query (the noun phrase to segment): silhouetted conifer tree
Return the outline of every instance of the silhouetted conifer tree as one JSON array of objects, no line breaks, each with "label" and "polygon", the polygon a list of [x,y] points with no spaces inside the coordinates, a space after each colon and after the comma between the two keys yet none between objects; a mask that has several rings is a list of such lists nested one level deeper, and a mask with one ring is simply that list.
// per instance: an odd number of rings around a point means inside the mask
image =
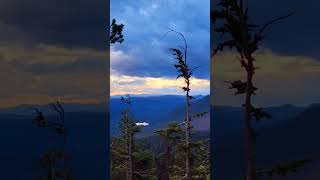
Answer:
[{"label": "silhouetted conifer tree", "polygon": [[[287,18],[293,14],[293,13],[280,17],[274,19],[262,25],[253,24],[249,17],[248,10],[244,5],[243,0],[219,0],[217,7],[211,14],[211,19],[214,24],[214,31],[218,36],[219,40],[223,40],[222,42],[218,42],[213,51],[213,55],[221,51],[226,47],[231,49],[235,48],[239,55],[238,59],[246,74],[246,80],[227,81],[230,85],[230,89],[236,89],[235,95],[244,94],[245,96],[245,101],[244,105],[245,111],[245,136],[246,158],[246,180],[257,180],[261,174],[266,174],[281,173],[295,171],[297,167],[297,162],[293,162],[285,165],[278,166],[274,168],[264,169],[257,170],[256,161],[256,155],[255,146],[257,134],[252,126],[252,120],[260,121],[264,118],[271,118],[271,116],[261,108],[255,107],[252,103],[252,97],[258,89],[258,88],[253,85],[253,79],[255,72],[258,68],[254,65],[255,59],[253,55],[259,48],[260,44],[266,35],[265,32],[272,24]],[[298,165],[305,162],[306,161],[299,161]]]},{"label": "silhouetted conifer tree", "polygon": [[[182,78],[184,81],[185,86],[182,87],[182,89],[185,93],[186,98],[185,111],[185,116],[183,124],[184,124],[184,132],[185,134],[184,139],[181,139],[179,144],[180,150],[184,150],[185,162],[185,175],[181,178],[188,180],[195,178],[193,172],[195,168],[193,166],[195,163],[196,156],[201,156],[198,154],[194,156],[194,152],[200,147],[196,146],[201,142],[193,142],[191,136],[192,132],[192,127],[191,123],[192,119],[198,117],[203,116],[207,112],[197,114],[193,116],[191,114],[191,100],[195,98],[190,95],[191,88],[190,87],[192,74],[194,69],[190,68],[187,61],[188,49],[188,45],[186,40],[183,34],[174,30],[170,30],[169,32],[174,32],[181,36],[184,41],[184,47],[176,48],[170,48],[170,50],[174,55],[177,62],[174,66],[178,72],[177,79]],[[175,167],[179,170],[179,165]],[[209,167],[209,164],[205,165]]]},{"label": "silhouetted conifer tree", "polygon": [[[66,152],[67,138],[67,133],[65,125],[65,113],[64,109],[62,105],[58,100],[56,103],[53,103],[49,104],[49,108],[54,112],[58,114],[58,115],[55,121],[52,121],[48,120],[40,110],[36,108],[35,111],[35,115],[34,122],[38,127],[51,129],[55,133],[63,136],[63,150],[50,150],[41,158],[41,162],[42,166],[48,170],[48,174],[47,179],[52,180],[62,179],[66,180],[70,180],[71,178],[71,170],[68,163],[68,157]],[[62,160],[63,162],[63,172],[57,171],[55,166],[57,166],[58,160]],[[47,178],[43,177],[41,178],[45,179]]]},{"label": "silhouetted conifer tree", "polygon": [[174,160],[173,159],[173,152],[175,147],[179,140],[181,140],[182,136],[182,131],[179,123],[169,123],[165,129],[163,129],[155,131],[155,133],[164,139],[166,148],[165,147],[165,152],[160,154],[156,157],[156,161],[158,174],[159,180],[169,180],[170,176],[170,172],[172,168]]},{"label": "silhouetted conifer tree", "polygon": [[109,42],[112,43],[117,43],[115,42],[122,43],[124,40],[124,38],[122,33],[124,26],[123,24],[117,24],[115,19],[113,19],[111,25],[110,31]]},{"label": "silhouetted conifer tree", "polygon": [[126,106],[122,113],[122,117],[120,123],[121,135],[117,137],[112,137],[111,150],[111,160],[112,180],[120,179],[124,179],[128,180],[139,179],[143,180],[146,179],[152,179],[154,174],[152,169],[153,165],[153,158],[151,154],[147,151],[143,151],[136,146],[135,142],[135,138],[136,134],[140,132],[142,128],[141,126],[137,125],[137,123],[133,118],[131,110],[131,102],[130,95],[126,97],[122,97],[121,100]]},{"label": "silhouetted conifer tree", "polygon": [[185,162],[185,175],[184,179],[191,180],[192,176],[192,172],[191,151],[191,128],[192,130],[190,112],[191,99],[193,98],[190,94],[190,79],[192,75],[192,71],[189,67],[187,62],[187,58],[188,48],[187,42],[183,34],[172,30],[174,32],[178,33],[183,39],[185,43],[185,44],[184,48],[172,48],[170,49],[178,62],[174,66],[177,70],[178,74],[176,79],[183,78],[186,85],[181,89],[185,92],[186,96],[186,103],[185,118],[184,122],[185,130],[185,149],[186,153]]}]

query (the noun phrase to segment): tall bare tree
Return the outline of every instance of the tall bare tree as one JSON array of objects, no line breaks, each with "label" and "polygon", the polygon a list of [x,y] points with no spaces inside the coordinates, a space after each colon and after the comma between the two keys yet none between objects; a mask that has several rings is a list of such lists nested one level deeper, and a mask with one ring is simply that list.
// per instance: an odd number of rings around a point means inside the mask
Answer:
[{"label": "tall bare tree", "polygon": [[288,15],[276,18],[262,25],[258,25],[250,22],[252,22],[248,14],[248,8],[245,7],[243,0],[221,0],[217,2],[217,7],[211,14],[211,18],[214,24],[214,32],[218,34],[218,40],[225,40],[222,42],[218,42],[213,52],[214,55],[219,51],[223,51],[225,47],[234,48],[236,49],[239,55],[238,59],[240,63],[241,67],[243,67],[246,73],[246,80],[244,81],[238,80],[230,82],[231,86],[230,89],[235,89],[237,90],[236,94],[245,94],[245,101],[244,105],[245,109],[245,136],[246,158],[246,180],[257,180],[255,143],[256,135],[254,128],[252,126],[253,117],[258,121],[263,118],[270,118],[270,115],[262,110],[262,108],[258,108],[252,105],[252,97],[257,89],[253,84],[253,78],[257,67],[254,65],[255,59],[253,55],[259,48],[260,44],[266,35],[265,30],[271,25],[292,15],[292,13],[288,14]]},{"label": "tall bare tree", "polygon": [[[121,43],[124,41],[123,31],[124,25],[122,24],[117,24],[116,20],[114,19],[113,19],[110,26],[109,27],[109,34],[107,35],[108,41],[110,44]],[[112,147],[110,148],[109,144],[110,142],[108,138],[107,143],[108,143],[107,154],[107,158],[111,157],[110,156],[109,149],[112,149]],[[107,169],[107,175],[110,176],[110,169]],[[110,85],[108,82],[107,87],[107,89],[110,89]],[[108,74],[110,74],[110,68],[108,68],[107,73]],[[107,103],[107,109],[109,109],[108,105]],[[110,50],[109,48],[109,52],[110,54]],[[107,81],[110,82],[110,81],[111,80]],[[112,146],[112,141],[111,144]],[[109,116],[108,118],[110,118]],[[110,67],[110,64],[109,65]],[[112,155],[112,152],[111,153]]]},{"label": "tall bare tree", "polygon": [[178,62],[174,66],[177,70],[178,74],[176,79],[183,78],[184,80],[185,86],[181,88],[185,93],[186,98],[185,111],[185,117],[184,121],[185,131],[185,149],[186,153],[185,162],[185,179],[190,180],[192,179],[192,171],[191,150],[192,143],[191,136],[191,131],[192,127],[191,124],[190,109],[191,101],[193,98],[190,94],[190,85],[191,81],[190,79],[192,75],[192,69],[189,68],[187,61],[188,45],[186,40],[183,34],[174,30],[168,31],[170,32],[174,32],[181,36],[183,38],[185,46],[184,47],[176,48],[170,48],[170,49]]},{"label": "tall bare tree", "polygon": [[132,180],[133,178],[133,168],[132,166],[133,162],[132,158],[133,146],[133,138],[135,130],[135,125],[132,118],[131,113],[131,100],[129,95],[127,98],[121,98],[122,102],[126,104],[128,106],[123,112],[123,117],[121,126],[125,141],[126,157],[127,162],[126,163],[126,176],[127,180]]},{"label": "tall bare tree", "polygon": [[148,173],[143,172],[138,169],[134,167],[135,162],[134,159],[134,153],[136,153],[135,142],[135,135],[141,130],[141,126],[138,126],[133,118],[131,110],[131,99],[129,95],[126,97],[122,97],[121,100],[126,107],[122,112],[122,117],[120,123],[121,132],[121,136],[114,138],[111,145],[112,157],[112,166],[113,172],[117,172],[117,173],[121,172],[125,173],[126,180],[130,180],[134,179],[134,175],[143,176]]}]

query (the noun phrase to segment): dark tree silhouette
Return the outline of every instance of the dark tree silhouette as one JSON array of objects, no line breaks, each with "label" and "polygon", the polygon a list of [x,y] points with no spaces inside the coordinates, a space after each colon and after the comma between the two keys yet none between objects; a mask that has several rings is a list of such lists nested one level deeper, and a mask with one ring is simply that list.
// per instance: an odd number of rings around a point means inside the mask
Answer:
[{"label": "dark tree silhouette", "polygon": [[164,153],[159,154],[158,158],[156,160],[159,180],[169,180],[170,176],[170,171],[172,167],[173,159],[173,155],[172,153],[173,149],[181,138],[182,138],[182,130],[179,123],[169,123],[165,129],[163,129],[155,131],[155,133],[164,139],[166,145],[166,149]]},{"label": "dark tree silhouette", "polygon": [[271,177],[276,175],[285,176],[289,173],[294,172],[294,173],[298,171],[298,169],[302,167],[307,163],[311,161],[310,159],[307,159],[303,160],[299,160],[288,163],[286,163],[280,164],[270,168],[265,168],[257,169],[257,173],[258,177],[266,176],[270,176]]},{"label": "dark tree silhouette", "polygon": [[121,100],[126,107],[122,113],[122,117],[120,123],[121,135],[117,137],[113,137],[111,145],[111,159],[112,179],[124,179],[129,180],[142,178],[140,179],[147,179],[153,176],[153,172],[151,169],[149,164],[152,159],[147,151],[142,151],[136,146],[135,139],[136,134],[141,131],[142,127],[137,124],[132,115],[131,108],[131,99],[129,95],[126,97],[122,97]]},{"label": "dark tree silhouette", "polygon": [[115,42],[122,43],[124,40],[124,38],[122,33],[124,26],[123,24],[117,24],[115,19],[113,19],[111,25],[109,40],[110,43],[117,43]]},{"label": "dark tree silhouette", "polygon": [[123,117],[121,126],[125,141],[126,147],[127,159],[126,157],[127,162],[126,171],[126,176],[127,180],[132,180],[133,178],[133,169],[132,164],[133,164],[132,160],[133,142],[134,134],[139,131],[137,127],[133,121],[131,114],[131,103],[130,96],[128,96],[127,99],[123,98],[124,97],[121,98],[122,102],[129,106],[128,107],[128,108],[123,111]]},{"label": "dark tree silhouette", "polygon": [[[117,43],[122,43],[124,41],[124,37],[122,33],[124,26],[123,24],[117,24],[116,20],[114,18],[111,23],[111,26],[109,28],[110,32],[109,32],[110,34],[108,36],[109,39],[108,40],[110,44],[113,44],[119,42]],[[108,174],[110,173],[110,169],[107,170]],[[111,148],[112,150],[112,147],[110,147],[107,149]],[[107,156],[109,157],[109,152]],[[108,69],[108,71],[107,74],[109,71]],[[112,145],[112,142],[111,143]],[[112,155],[112,152],[111,153]]]},{"label": "dark tree silhouette", "polygon": [[256,133],[252,125],[253,117],[258,121],[264,118],[270,118],[270,115],[262,110],[262,108],[258,108],[252,105],[252,96],[258,88],[253,85],[253,78],[257,67],[254,65],[255,59],[253,55],[259,48],[260,44],[264,38],[266,29],[276,22],[287,18],[293,14],[293,13],[280,17],[274,19],[262,25],[251,23],[252,22],[248,15],[248,8],[245,8],[243,0],[219,0],[217,6],[217,7],[211,14],[211,18],[214,25],[214,31],[218,36],[219,40],[223,40],[222,42],[218,42],[212,53],[215,54],[222,50],[226,47],[231,49],[235,48],[239,55],[238,59],[240,63],[241,67],[243,67],[246,73],[246,81],[237,80],[232,82],[229,82],[231,85],[230,89],[236,89],[236,95],[241,94],[245,94],[245,136],[246,144],[245,142],[246,152],[246,180],[257,180],[256,156],[255,147]]},{"label": "dark tree silhouette", "polygon": [[[185,93],[186,98],[184,126],[185,136],[184,142],[185,158],[185,174],[183,178],[188,180],[192,179],[192,169],[193,171],[192,162],[192,149],[193,143],[191,137],[192,130],[191,119],[192,119],[191,114],[190,108],[191,104],[191,100],[195,98],[189,94],[191,89],[190,90],[191,79],[193,72],[194,69],[190,69],[190,68],[187,62],[188,46],[187,42],[183,34],[172,29],[165,34],[165,35],[171,32],[177,33],[180,37],[181,36],[184,42],[184,47],[174,48],[170,48],[170,50],[177,61],[178,62],[174,66],[178,72],[177,79],[182,78],[184,79],[185,86],[181,88]],[[198,116],[200,115],[202,114],[198,114]]]},{"label": "dark tree silhouette", "polygon": [[[198,141],[193,141],[191,136],[192,132],[192,128],[191,122],[193,118],[198,118],[208,113],[206,112],[202,112],[191,116],[191,109],[190,111],[191,104],[191,100],[196,98],[190,95],[191,87],[190,89],[191,79],[193,72],[196,68],[191,69],[187,62],[188,48],[188,44],[183,34],[172,29],[163,35],[165,36],[172,31],[177,34],[183,39],[184,43],[183,47],[179,46],[178,48],[170,48],[170,50],[177,61],[178,62],[174,66],[178,72],[177,79],[182,78],[184,81],[185,86],[182,87],[182,89],[185,93],[186,98],[185,111],[185,116],[183,124],[184,124],[185,138],[180,140],[180,142],[178,145],[178,149],[183,149],[185,156],[185,173],[183,179],[190,180],[196,177],[194,172],[197,169],[193,167],[197,158],[201,155],[193,153],[202,148],[205,143]],[[209,163],[203,166],[209,167]]]},{"label": "dark tree silhouette", "polygon": [[42,180],[54,180],[63,179],[64,177],[64,173],[58,170],[57,167],[59,163],[59,162],[63,162],[65,156],[64,152],[56,150],[49,150],[41,157],[40,162],[41,167],[45,169],[47,173],[47,175],[45,176],[41,176],[37,179]]},{"label": "dark tree silhouette", "polygon": [[172,30],[170,31],[175,32],[179,34],[183,39],[185,43],[185,47],[183,48],[172,48],[170,49],[178,62],[173,66],[176,68],[178,73],[177,78],[183,78],[185,83],[185,86],[181,88],[186,94],[186,107],[184,124],[185,126],[185,148],[186,152],[185,167],[185,179],[190,180],[192,179],[192,173],[191,152],[191,128],[192,130],[191,123],[190,111],[191,99],[193,98],[190,94],[190,79],[192,74],[192,70],[189,67],[187,63],[187,57],[188,47],[187,42],[183,34]]},{"label": "dark tree silhouette", "polygon": [[[62,178],[66,180],[70,180],[71,178],[71,170],[68,163],[68,157],[66,153],[67,137],[67,133],[65,125],[65,113],[64,109],[62,105],[58,100],[56,103],[53,103],[49,104],[49,108],[54,112],[58,114],[57,118],[54,121],[48,120],[40,110],[36,108],[34,110],[35,117],[34,118],[34,123],[39,127],[44,128],[48,128],[52,130],[57,134],[63,136],[63,143],[64,145],[63,150],[50,150],[43,156],[41,161],[44,168],[50,168],[49,174],[51,174],[47,177],[51,180],[55,180],[58,178]],[[56,164],[58,159],[62,159],[63,161],[64,172],[63,173],[59,173],[55,170],[54,166],[55,162]]]}]

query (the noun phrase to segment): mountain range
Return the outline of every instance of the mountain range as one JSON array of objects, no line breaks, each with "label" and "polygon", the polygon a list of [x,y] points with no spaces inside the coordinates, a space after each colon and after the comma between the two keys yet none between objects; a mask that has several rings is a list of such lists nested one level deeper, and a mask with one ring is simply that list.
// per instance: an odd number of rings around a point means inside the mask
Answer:
[{"label": "mountain range", "polygon": [[[258,151],[257,156],[259,166],[267,167],[277,163],[306,158],[311,158],[313,161],[296,174],[290,176],[290,180],[302,179],[309,176],[308,180],[317,180],[320,176],[318,172],[320,153],[320,146],[318,142],[319,130],[320,104],[313,104],[307,107],[298,107],[291,105],[284,105],[273,107],[268,107],[264,109],[272,115],[271,119],[255,124],[259,134],[257,144]],[[107,127],[107,118],[110,113],[110,131],[113,135],[119,134],[118,125],[123,107],[119,97],[111,97],[110,102],[110,112],[106,111],[106,104],[65,104],[67,129],[69,129],[68,151],[72,156],[72,165],[74,173],[74,179],[105,179],[107,140],[108,136]],[[37,107],[45,112],[48,118],[55,118],[54,114],[50,113],[45,106],[23,105],[12,108],[0,109],[0,143],[1,147],[0,160],[0,166],[4,179],[14,179],[18,180],[33,179],[42,171],[37,163],[39,158],[48,148],[59,146],[61,138],[50,131],[35,126],[32,122],[32,108]],[[243,154],[243,107],[211,106],[212,117],[211,122],[208,114],[200,119],[194,120],[193,124],[196,131],[201,131],[204,136],[213,136],[215,178],[220,179],[236,180],[243,176],[244,163]],[[147,122],[151,124],[144,129],[141,138],[154,138],[153,130],[165,127],[168,122],[182,122],[184,115],[184,104],[185,98],[181,96],[152,96],[148,97],[131,97],[134,118],[141,122]],[[209,96],[197,96],[192,105],[192,113],[210,112],[210,105]],[[208,133],[211,128],[211,133]]]},{"label": "mountain range", "polygon": [[[287,114],[287,119],[278,119],[278,118],[267,120],[258,126],[256,124],[256,130],[258,134],[256,143],[257,153],[257,164],[259,168],[263,168],[274,167],[279,164],[283,164],[298,160],[310,159],[312,161],[306,164],[296,173],[292,173],[285,177],[279,176],[272,177],[273,180],[299,180],[303,179],[312,180],[318,180],[320,176],[320,146],[318,138],[320,135],[318,128],[320,125],[319,117],[320,117],[320,104],[313,104],[305,108],[298,108],[298,109],[288,106],[284,106],[278,107],[283,109]],[[215,168],[214,175],[216,179],[223,179],[236,180],[244,178],[245,161],[244,156],[244,143],[243,128],[235,129],[234,131],[224,134],[219,137],[215,137],[214,148],[214,166]],[[213,124],[216,125],[213,131],[219,128],[227,128],[227,125],[219,126],[222,120],[217,117],[215,121],[213,118]],[[281,118],[281,109],[271,108],[274,110],[273,115],[277,110]],[[262,179],[265,180],[270,179],[270,177],[266,177]]]},{"label": "mountain range", "polygon": [[[149,126],[145,127],[142,133],[143,137],[144,136],[152,134],[155,129],[164,128],[168,122],[183,122],[185,111],[185,96],[176,96],[169,95],[165,96],[143,97],[131,97],[132,105],[132,113],[137,122],[145,122],[149,123]],[[121,118],[121,113],[124,107],[122,103],[119,98],[111,98],[110,105],[110,120],[111,134],[115,134],[119,133],[119,122]],[[209,96],[195,96],[196,100],[191,103],[192,114],[204,112],[210,112],[210,107]],[[209,115],[205,115],[200,119],[195,120],[193,124],[196,130],[210,131],[210,124]]]}]

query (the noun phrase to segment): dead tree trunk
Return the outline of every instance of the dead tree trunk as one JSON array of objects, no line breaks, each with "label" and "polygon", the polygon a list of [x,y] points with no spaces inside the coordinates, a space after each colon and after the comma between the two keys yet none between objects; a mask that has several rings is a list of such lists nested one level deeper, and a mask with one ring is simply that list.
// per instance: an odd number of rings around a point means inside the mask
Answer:
[{"label": "dead tree trunk", "polygon": [[246,67],[247,73],[247,86],[246,90],[245,109],[245,134],[246,154],[247,163],[246,168],[246,180],[256,180],[256,166],[255,149],[254,140],[255,136],[253,127],[252,126],[252,114],[251,116],[252,109],[251,98],[253,91],[253,83],[252,81],[254,73],[254,68],[253,64],[252,59],[248,59],[247,68]]},{"label": "dead tree trunk", "polygon": [[49,159],[50,157],[50,180],[56,180],[56,176],[55,163],[55,156],[54,158],[55,154],[53,153],[51,153]]},{"label": "dead tree trunk", "polygon": [[126,122],[126,140],[127,158],[127,165],[126,176],[127,180],[132,180],[133,176],[132,165],[132,136],[131,127],[132,123],[129,115],[129,111],[130,110],[126,111],[126,116],[125,114]]},{"label": "dead tree trunk", "polygon": [[171,162],[171,148],[168,144],[167,148],[166,153],[165,151],[162,155],[161,153],[158,159],[157,157],[156,159],[157,168],[158,180],[168,180],[170,179],[169,170],[170,172]]},{"label": "dead tree trunk", "polygon": [[175,48],[170,48],[170,49],[176,57],[175,59],[178,60],[178,63],[174,65],[177,70],[179,74],[178,73],[177,79],[179,78],[183,78],[186,86],[182,87],[182,88],[186,95],[186,107],[184,123],[185,127],[185,147],[186,151],[185,164],[185,174],[183,179],[190,180],[192,179],[192,165],[191,150],[192,146],[191,133],[192,128],[191,124],[190,109],[190,103],[192,98],[193,98],[190,94],[190,79],[192,75],[193,71],[189,67],[187,63],[187,57],[188,47],[187,42],[183,34],[179,32],[172,30],[168,32],[174,32],[178,34],[183,38],[185,45],[185,46],[182,50]]},{"label": "dead tree trunk", "polygon": [[[257,88],[253,86],[253,78],[255,70],[253,54],[258,50],[261,42],[265,36],[265,30],[271,25],[292,15],[293,13],[276,18],[262,25],[258,25],[251,22],[248,11],[244,4],[243,0],[219,0],[217,7],[211,14],[211,16],[213,23],[220,21],[218,26],[214,30],[223,40],[219,42],[214,50],[214,54],[220,51],[224,51],[224,48],[235,48],[240,56],[240,61],[241,65],[246,71],[246,83],[240,80],[232,82],[232,86],[230,89],[234,88],[238,90],[235,94],[245,94],[245,105],[244,103],[245,111],[244,122],[245,126],[244,130],[245,138],[245,147],[246,169],[246,180],[257,180],[256,165],[256,158],[255,143],[256,135],[252,125],[252,119],[254,118],[258,120],[264,117],[270,117],[267,113],[262,111],[261,108],[256,108],[252,106],[251,98]],[[229,38],[225,38],[227,33],[231,36]]]},{"label": "dead tree trunk", "polygon": [[186,118],[185,122],[186,140],[186,172],[185,176],[187,180],[191,180],[192,177],[191,172],[192,168],[191,161],[191,132],[190,115],[190,97],[189,92],[190,90],[189,85],[190,87],[190,83],[189,79],[186,79],[185,81],[187,85],[186,100]]}]

